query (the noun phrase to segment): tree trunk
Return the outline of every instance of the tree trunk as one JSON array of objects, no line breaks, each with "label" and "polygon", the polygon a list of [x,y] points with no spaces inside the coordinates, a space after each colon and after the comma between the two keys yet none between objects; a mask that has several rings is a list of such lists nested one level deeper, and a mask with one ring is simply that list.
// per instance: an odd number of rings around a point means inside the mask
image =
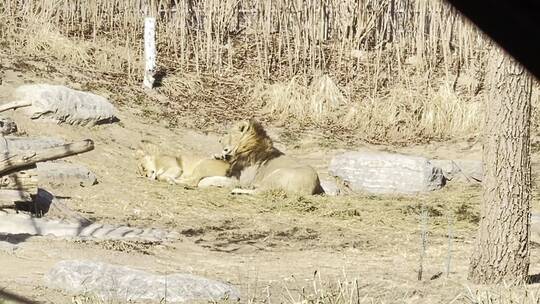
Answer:
[{"label": "tree trunk", "polygon": [[528,281],[529,259],[529,234],[531,186],[530,134],[532,79],[522,67],[496,46],[490,53],[488,69],[488,99],[486,103],[486,122],[484,128],[484,138],[483,157],[484,165],[483,200],[480,212],[481,217],[478,236],[471,260],[469,275],[469,279],[476,283],[486,284],[502,282],[513,284],[522,283]]}]

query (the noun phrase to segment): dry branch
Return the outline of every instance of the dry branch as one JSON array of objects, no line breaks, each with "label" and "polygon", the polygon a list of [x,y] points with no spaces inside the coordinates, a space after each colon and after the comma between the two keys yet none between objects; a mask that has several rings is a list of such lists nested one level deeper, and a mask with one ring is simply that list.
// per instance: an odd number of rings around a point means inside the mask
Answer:
[{"label": "dry branch", "polygon": [[28,101],[20,100],[18,101],[14,101],[6,103],[0,106],[0,112],[3,112],[11,109],[15,109],[17,108],[31,106],[32,104],[32,102]]},{"label": "dry branch", "polygon": [[0,160],[0,174],[3,174],[12,170],[28,166],[40,162],[57,159],[93,150],[95,145],[91,139],[87,139],[82,141],[72,143],[52,148],[45,149],[37,151],[31,151],[15,154],[14,155],[6,154],[2,160]]}]

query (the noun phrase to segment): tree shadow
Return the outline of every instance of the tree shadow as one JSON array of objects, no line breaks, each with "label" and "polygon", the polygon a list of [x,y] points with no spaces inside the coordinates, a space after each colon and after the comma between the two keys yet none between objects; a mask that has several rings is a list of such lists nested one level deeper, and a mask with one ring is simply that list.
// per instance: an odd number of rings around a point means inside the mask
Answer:
[{"label": "tree shadow", "polygon": [[32,202],[15,202],[15,208],[20,211],[28,212],[37,217],[41,217],[48,213],[55,198],[53,194],[46,190],[38,187],[37,195],[33,196]]},{"label": "tree shadow", "polygon": [[38,302],[27,298],[17,294],[7,291],[3,288],[1,288],[0,291],[0,300],[5,300],[15,302],[15,303],[30,304],[38,303]]},{"label": "tree shadow", "polygon": [[164,69],[160,69],[158,70],[157,70],[154,76],[154,88],[160,87],[162,86],[162,82],[166,75],[167,75],[167,71]]},{"label": "tree shadow", "polygon": [[20,243],[24,242],[31,237],[32,237],[32,235],[25,233],[21,233],[19,234],[4,234],[0,235],[0,242],[6,242],[13,245],[16,245]]},{"label": "tree shadow", "polygon": [[[78,226],[77,229],[77,236],[87,227],[94,222],[72,210],[58,199],[70,197],[56,197],[51,193],[44,189],[38,188],[38,194],[34,196],[32,202],[19,202],[15,203],[15,206],[0,206],[0,208],[8,209],[9,208],[18,210],[17,212],[21,211],[30,213],[32,225],[37,233],[37,235],[41,235],[42,231],[38,220],[37,219],[52,211],[57,214],[76,222]],[[21,233],[9,233],[4,238],[0,237],[0,241],[6,241],[13,244],[20,243],[33,236],[33,234]]]},{"label": "tree shadow", "polygon": [[540,283],[540,273],[536,273],[538,274],[529,275],[528,279],[528,283],[531,284],[536,284]]}]

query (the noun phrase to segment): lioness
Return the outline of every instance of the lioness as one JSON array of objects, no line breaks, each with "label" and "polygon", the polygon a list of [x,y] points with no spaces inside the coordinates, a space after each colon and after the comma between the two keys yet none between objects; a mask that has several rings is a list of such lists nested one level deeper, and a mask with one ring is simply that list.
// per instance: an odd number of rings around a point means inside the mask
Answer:
[{"label": "lioness", "polygon": [[[212,177],[225,177],[230,167],[226,161],[198,156],[185,153],[184,154],[175,156],[163,154],[157,146],[149,141],[143,140],[142,147],[138,149],[136,153],[138,174],[153,180],[166,181],[172,184],[181,184],[193,187],[197,187],[202,179]],[[222,181],[218,179],[216,185],[223,185]],[[211,186],[213,182],[207,183],[204,186]]]},{"label": "lioness", "polygon": [[286,155],[273,146],[273,142],[259,122],[252,119],[248,121],[241,121],[235,124],[219,141],[223,148],[221,158],[227,160],[231,165],[227,176],[240,177],[240,181],[244,180],[247,172],[252,170],[252,175],[247,181],[247,186],[254,189],[233,189],[232,193],[239,194],[250,194],[268,190],[281,190],[302,195],[323,194],[324,192],[321,186],[317,172],[311,166],[301,164]]}]

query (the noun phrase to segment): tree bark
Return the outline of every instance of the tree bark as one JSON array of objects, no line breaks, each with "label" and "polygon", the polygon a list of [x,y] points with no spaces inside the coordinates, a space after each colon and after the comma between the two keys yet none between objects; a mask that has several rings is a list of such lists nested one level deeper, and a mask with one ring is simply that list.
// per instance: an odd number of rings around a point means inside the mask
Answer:
[{"label": "tree bark", "polygon": [[484,164],[483,200],[480,212],[480,226],[475,248],[472,254],[468,278],[475,283],[486,284],[505,282],[512,284],[518,284],[528,281],[529,259],[529,233],[531,190],[530,131],[532,80],[526,70],[497,47],[494,47],[490,53],[488,68],[488,99],[486,103],[486,122],[484,128],[483,160]]}]

